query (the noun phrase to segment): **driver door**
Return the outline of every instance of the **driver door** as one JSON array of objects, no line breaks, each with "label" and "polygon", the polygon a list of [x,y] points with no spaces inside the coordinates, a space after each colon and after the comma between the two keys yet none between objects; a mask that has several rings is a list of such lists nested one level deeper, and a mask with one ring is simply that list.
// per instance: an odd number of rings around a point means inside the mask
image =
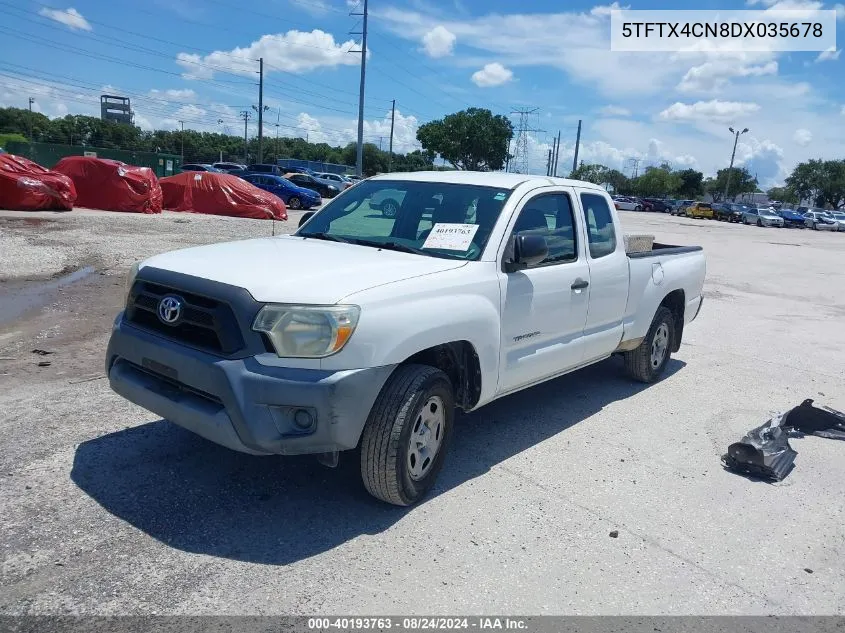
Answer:
[{"label": "driver door", "polygon": [[545,236],[550,252],[545,260],[529,268],[514,272],[499,271],[502,321],[501,325],[500,368],[498,395],[509,392],[577,367],[582,361],[584,353],[583,334],[588,313],[590,273],[578,227],[571,187],[532,195],[521,204],[506,244],[518,233],[529,233]]}]

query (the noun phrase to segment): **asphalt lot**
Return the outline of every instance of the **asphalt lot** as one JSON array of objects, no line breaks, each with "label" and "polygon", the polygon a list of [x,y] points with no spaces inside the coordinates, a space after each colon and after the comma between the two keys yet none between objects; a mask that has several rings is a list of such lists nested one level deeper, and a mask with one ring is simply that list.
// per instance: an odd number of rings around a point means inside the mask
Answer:
[{"label": "asphalt lot", "polygon": [[[723,472],[718,457],[746,431],[808,397],[845,411],[845,234],[741,226],[658,214],[622,212],[626,232],[653,234],[662,242],[703,245],[709,262],[704,305],[663,381],[648,387],[626,381],[616,358],[504,399],[460,418],[451,454],[432,497],[412,510],[387,506],[369,498],[358,482],[355,463],[331,471],[306,458],[258,458],[221,449],[128,403],[109,391],[101,367],[110,325],[123,300],[124,275],[134,260],[183,246],[271,234],[271,222],[168,213],[156,216],[75,212],[65,214],[0,212],[0,577],[0,613],[215,614],[845,614],[845,443],[812,437],[790,441],[799,454],[793,474],[775,486]],[[274,226],[277,232],[294,230],[298,214]],[[63,282],[61,275],[83,269],[80,280]]]}]

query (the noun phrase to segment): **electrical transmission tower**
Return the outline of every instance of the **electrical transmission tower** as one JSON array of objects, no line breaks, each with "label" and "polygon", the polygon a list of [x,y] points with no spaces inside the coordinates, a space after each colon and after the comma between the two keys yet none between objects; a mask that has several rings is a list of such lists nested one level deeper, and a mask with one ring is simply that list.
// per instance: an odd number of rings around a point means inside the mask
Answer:
[{"label": "electrical transmission tower", "polygon": [[511,115],[519,114],[520,118],[517,128],[516,140],[514,144],[513,159],[509,161],[508,171],[524,174],[528,174],[530,170],[529,163],[529,154],[528,147],[529,133],[540,133],[546,131],[540,129],[536,126],[532,127],[531,122],[534,118],[539,122],[538,108],[528,109],[514,110]]},{"label": "electrical transmission tower", "polygon": [[631,170],[631,179],[637,178],[638,174],[639,163],[641,162],[641,159],[635,158],[629,158],[626,162],[626,167]]}]

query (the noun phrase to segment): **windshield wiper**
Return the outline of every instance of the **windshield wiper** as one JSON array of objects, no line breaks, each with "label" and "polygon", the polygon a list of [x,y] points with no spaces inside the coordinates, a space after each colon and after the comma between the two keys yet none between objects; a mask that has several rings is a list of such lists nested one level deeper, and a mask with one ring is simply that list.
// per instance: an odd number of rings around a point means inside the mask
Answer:
[{"label": "windshield wiper", "polygon": [[323,232],[318,232],[314,233],[300,234],[301,237],[310,238],[320,239],[330,241],[345,243],[350,243],[350,240],[334,235]]}]

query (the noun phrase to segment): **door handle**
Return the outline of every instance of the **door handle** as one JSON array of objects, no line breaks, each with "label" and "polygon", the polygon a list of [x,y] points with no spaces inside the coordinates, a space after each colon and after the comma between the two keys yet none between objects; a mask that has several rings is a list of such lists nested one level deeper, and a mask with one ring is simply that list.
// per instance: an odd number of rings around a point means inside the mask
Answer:
[{"label": "door handle", "polygon": [[571,284],[571,289],[576,290],[581,290],[586,288],[589,286],[589,282],[585,280],[581,279],[577,279],[576,281]]}]

